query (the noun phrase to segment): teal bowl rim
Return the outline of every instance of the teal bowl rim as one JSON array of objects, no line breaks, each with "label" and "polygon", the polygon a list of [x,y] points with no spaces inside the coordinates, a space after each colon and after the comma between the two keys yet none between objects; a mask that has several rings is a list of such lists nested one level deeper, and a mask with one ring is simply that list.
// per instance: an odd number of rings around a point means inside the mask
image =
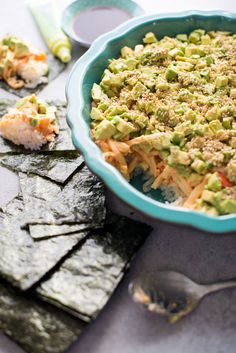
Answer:
[{"label": "teal bowl rim", "polygon": [[[90,0],[83,4],[83,0],[75,0],[67,6],[64,10],[62,14],[61,21],[61,25],[64,32],[72,39],[79,44],[88,48],[91,44],[76,36],[72,29],[72,25],[68,25],[74,17],[80,13],[84,9],[89,8],[93,6],[115,6],[118,8],[122,9],[126,8],[126,11],[130,13],[134,17],[143,15],[145,12],[143,8],[136,2],[132,0],[124,0],[123,2],[119,1],[109,0],[101,0],[103,1],[95,0]],[[78,9],[76,8],[80,3],[84,5],[83,8]],[[76,10],[76,13],[73,11]]]},{"label": "teal bowl rim", "polygon": [[183,12],[147,15],[135,18],[128,21],[118,27],[114,30],[103,35],[96,40],[90,48],[74,65],[70,73],[66,88],[66,95],[68,103],[67,112],[67,120],[72,132],[72,139],[75,146],[79,149],[83,156],[87,165],[96,175],[102,179],[108,188],[122,200],[145,215],[152,218],[184,225],[189,225],[208,232],[219,233],[231,232],[236,230],[236,215],[213,216],[187,209],[177,207],[159,202],[150,198],[133,187],[126,181],[116,168],[105,161],[99,148],[92,140],[90,136],[90,129],[83,117],[83,112],[85,108],[85,103],[83,97],[83,79],[87,71],[99,55],[106,49],[110,42],[128,33],[132,29],[147,22],[161,20],[185,19],[191,16],[198,16],[209,19],[216,16],[236,21],[236,14],[223,11],[187,11]]}]

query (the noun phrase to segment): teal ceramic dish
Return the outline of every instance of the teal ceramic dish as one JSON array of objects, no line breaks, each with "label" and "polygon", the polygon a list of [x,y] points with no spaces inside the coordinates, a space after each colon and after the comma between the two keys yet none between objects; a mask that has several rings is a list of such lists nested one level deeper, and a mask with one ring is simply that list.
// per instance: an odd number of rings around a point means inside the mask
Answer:
[{"label": "teal ceramic dish", "polygon": [[[82,38],[75,30],[74,25],[76,18],[82,11],[90,9],[99,8],[105,9],[110,7],[114,9],[119,9],[123,11],[127,14],[129,18],[139,16],[144,14],[144,10],[133,0],[85,0],[76,0],[67,7],[63,13],[62,18],[62,27],[65,33],[71,38],[77,42],[82,46],[89,47],[91,44],[90,40]],[[96,34],[96,23],[88,24],[88,31],[95,29],[95,36]],[[111,21],[107,30],[110,30],[116,27],[115,22],[114,24],[114,18]],[[116,19],[120,23],[124,22]],[[114,15],[111,11],[111,15],[114,17]],[[99,27],[102,23],[98,23]],[[109,15],[109,12],[106,14]],[[105,31],[101,32],[104,33]],[[109,27],[112,26],[112,28]]]},{"label": "teal ceramic dish", "polygon": [[231,215],[216,217],[187,209],[175,207],[164,203],[161,197],[160,192],[156,191],[146,194],[141,192],[142,181],[138,179],[128,183],[116,169],[105,161],[100,150],[92,140],[90,136],[90,110],[91,98],[90,91],[93,83],[100,81],[102,73],[107,66],[110,58],[118,57],[120,48],[126,45],[133,47],[137,44],[140,43],[146,32],[153,31],[160,38],[165,35],[174,36],[179,33],[188,33],[197,28],[202,28],[206,30],[217,30],[230,31],[236,34],[236,14],[227,13],[219,11],[203,12],[198,12],[195,11],[172,14],[150,15],[136,18],[125,23],[113,31],[108,33],[97,39],[84,56],[80,58],[74,66],[70,75],[66,90],[68,101],[68,122],[71,128],[73,141],[75,145],[82,153],[89,168],[104,181],[107,186],[122,200],[144,214],[156,219],[160,219],[165,221],[194,226],[205,231],[217,233],[231,232],[236,230],[236,215]]}]

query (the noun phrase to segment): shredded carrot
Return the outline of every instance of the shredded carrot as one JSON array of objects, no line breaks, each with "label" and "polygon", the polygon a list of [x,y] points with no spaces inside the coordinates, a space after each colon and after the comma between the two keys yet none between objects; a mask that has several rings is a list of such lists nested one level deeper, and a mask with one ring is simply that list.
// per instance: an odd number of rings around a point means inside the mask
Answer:
[{"label": "shredded carrot", "polygon": [[135,155],[135,156],[132,160],[128,166],[128,172],[131,173],[133,172],[137,165],[139,160],[139,156],[137,155]]},{"label": "shredded carrot", "polygon": [[204,178],[203,181],[194,188],[186,200],[183,205],[185,207],[192,208],[197,199],[200,197],[204,189],[204,187],[207,181],[207,178]]},{"label": "shredded carrot", "polygon": [[136,153],[140,155],[145,162],[146,162],[150,169],[150,173],[151,172],[153,176],[156,176],[156,166],[154,157],[149,157],[145,152],[140,150],[136,150]]},{"label": "shredded carrot", "polygon": [[177,185],[180,190],[184,195],[185,197],[191,194],[192,190],[191,186],[188,183],[178,172],[178,171],[172,168],[171,167],[172,173],[172,177],[174,181]]},{"label": "shredded carrot", "polygon": [[158,175],[156,179],[154,181],[151,187],[154,189],[157,189],[161,184],[164,179],[171,175],[171,168],[168,166],[166,166],[162,172],[162,173]]},{"label": "shredded carrot", "polygon": [[116,159],[120,167],[120,170],[121,172],[125,177],[128,181],[130,179],[130,175],[129,175],[127,163],[124,157],[120,151],[116,142],[116,141],[110,139],[109,141],[108,139],[108,143],[111,149],[115,154],[116,155]]}]

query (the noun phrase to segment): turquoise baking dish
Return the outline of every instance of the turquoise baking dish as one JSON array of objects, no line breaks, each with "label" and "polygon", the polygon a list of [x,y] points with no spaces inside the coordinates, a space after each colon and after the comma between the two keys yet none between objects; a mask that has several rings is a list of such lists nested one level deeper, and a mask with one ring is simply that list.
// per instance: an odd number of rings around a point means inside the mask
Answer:
[{"label": "turquoise baking dish", "polygon": [[188,33],[194,29],[198,28],[202,28],[206,30],[221,30],[236,33],[236,14],[219,11],[202,12],[200,11],[191,11],[182,13],[149,15],[135,18],[123,24],[113,31],[106,34],[97,39],[91,47],[75,64],[70,74],[66,89],[68,104],[67,116],[69,125],[71,129],[73,142],[83,155],[86,163],[93,172],[102,179],[109,189],[125,202],[147,216],[165,221],[194,226],[205,231],[216,233],[222,233],[236,231],[236,215],[231,215],[216,217],[182,208],[172,206],[164,203],[160,191],[153,191],[145,195],[141,190],[142,181],[137,178],[128,183],[116,169],[105,161],[100,150],[92,140],[90,136],[90,106],[91,102],[90,91],[93,83],[100,81],[102,73],[107,66],[109,58],[119,57],[120,48],[126,45],[132,47],[141,42],[142,39],[146,32],[153,31],[159,39],[165,35],[174,36],[179,33]]}]

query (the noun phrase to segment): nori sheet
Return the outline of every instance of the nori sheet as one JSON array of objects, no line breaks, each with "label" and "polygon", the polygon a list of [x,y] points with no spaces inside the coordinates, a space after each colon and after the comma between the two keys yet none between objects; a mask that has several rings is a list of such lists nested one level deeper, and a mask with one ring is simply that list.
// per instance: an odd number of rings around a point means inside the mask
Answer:
[{"label": "nori sheet", "polygon": [[[66,103],[58,100],[53,101],[48,101],[48,105],[53,105],[57,107],[57,114],[59,129],[59,134],[55,138],[55,140],[45,145],[41,148],[39,152],[52,151],[71,151],[76,150],[72,142],[70,130],[67,124],[66,119]],[[22,146],[16,145],[0,136],[0,154],[13,153],[32,153],[32,151],[26,149]],[[7,113],[8,108],[14,106],[16,102],[15,100],[4,99],[0,99],[0,117]]]},{"label": "nori sheet", "polygon": [[57,225],[39,224],[35,224],[29,225],[29,230],[31,237],[35,239],[35,240],[39,240],[45,238],[46,238],[63,235],[70,235],[76,232],[78,232],[92,229],[95,227],[91,224],[82,223],[80,224],[67,224]]},{"label": "nori sheet", "polygon": [[24,294],[2,281],[0,283],[0,330],[2,331],[22,347],[26,352],[33,353],[63,353],[77,338],[85,327],[85,323],[77,319],[76,319],[52,306],[44,303],[37,299]]},{"label": "nori sheet", "polygon": [[26,156],[25,154],[8,154],[0,156],[0,163],[2,166],[17,172],[32,173],[46,177],[50,179],[59,183],[65,183],[68,178],[75,172],[75,170],[81,166],[83,162],[83,158],[79,154],[77,151],[56,151],[52,154],[33,153]]},{"label": "nori sheet", "polygon": [[97,228],[103,225],[106,216],[104,188],[103,184],[89,171],[86,166],[72,177],[60,192],[60,187],[51,181],[36,175],[27,175],[23,173],[19,173],[20,185],[25,205],[25,216],[24,218],[25,224],[50,224],[79,223],[92,223]]},{"label": "nori sheet", "polygon": [[66,66],[66,65],[49,53],[47,53],[47,61],[49,68],[48,82],[44,83],[41,84],[34,88],[31,88],[23,87],[19,89],[14,89],[9,86],[5,81],[1,80],[0,81],[0,88],[4,89],[6,91],[15,95],[19,97],[24,97],[33,93],[38,94],[46,86],[52,81],[63,71]]},{"label": "nori sheet", "polygon": [[37,289],[38,294],[44,299],[63,308],[74,315],[88,321],[96,316],[108,301],[112,293],[120,281],[133,255],[144,241],[151,229],[150,227],[123,217],[116,216],[116,221],[109,225],[99,232],[97,231],[88,237],[79,249],[73,251],[69,257],[63,262],[58,270],[47,280],[39,285]]},{"label": "nori sheet", "polygon": [[27,230],[21,228],[22,220],[24,216],[24,204],[21,196],[18,196],[7,205],[4,210],[2,226],[0,229],[0,271],[1,275],[14,285],[24,290],[29,288],[38,281],[50,270],[82,239],[89,233],[87,231],[75,233],[70,236],[63,236],[51,238],[40,241],[34,241]]}]

